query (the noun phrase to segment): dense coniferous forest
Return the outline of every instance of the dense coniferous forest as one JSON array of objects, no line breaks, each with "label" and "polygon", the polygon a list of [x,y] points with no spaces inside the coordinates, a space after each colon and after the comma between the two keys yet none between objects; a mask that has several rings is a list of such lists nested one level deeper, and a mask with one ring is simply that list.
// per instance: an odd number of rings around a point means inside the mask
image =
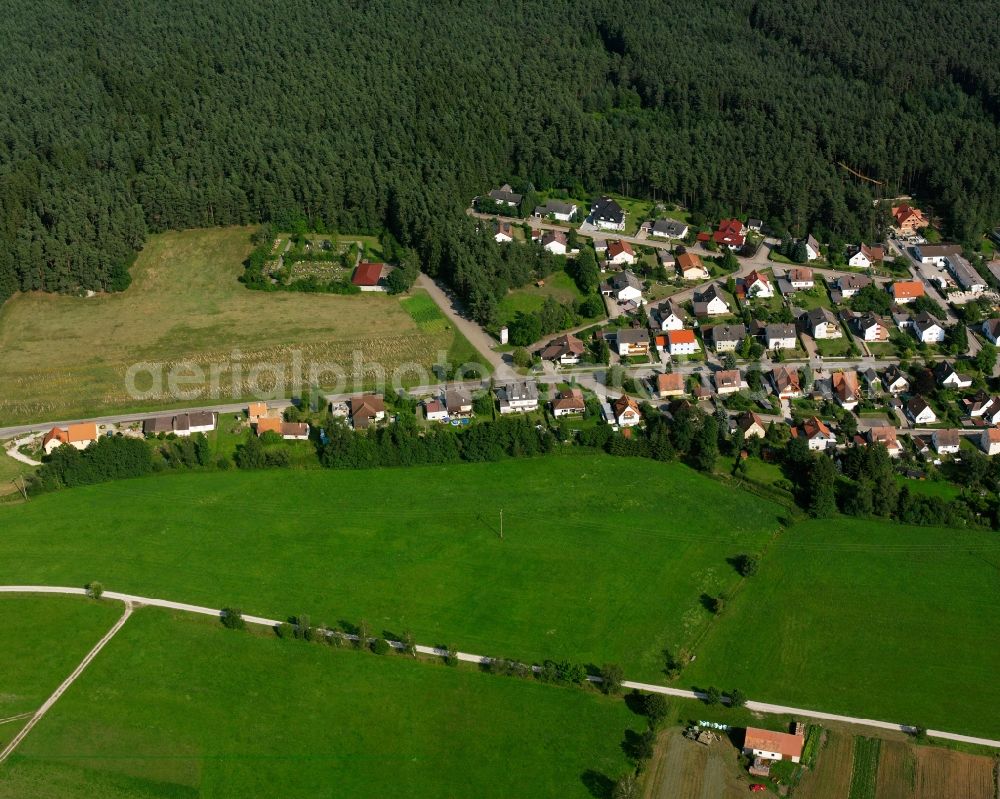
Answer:
[{"label": "dense coniferous forest", "polygon": [[587,193],[608,190],[679,202],[707,214],[749,212],[793,232],[825,229],[853,239],[869,234],[876,222],[870,187],[850,176],[837,162],[886,182],[884,192],[913,191],[957,239],[969,240],[1000,220],[1000,29],[993,0],[875,0],[856,7],[828,0],[657,1],[461,0],[427,3],[414,0],[217,1],[198,5],[156,0],[10,0],[0,21],[0,302],[18,289],[115,290],[127,286],[129,262],[149,231],[263,221],[282,226],[304,221],[317,230],[377,231],[386,225],[404,246],[418,249],[424,270],[451,279],[484,322],[516,275],[462,213],[471,196],[505,179]]}]

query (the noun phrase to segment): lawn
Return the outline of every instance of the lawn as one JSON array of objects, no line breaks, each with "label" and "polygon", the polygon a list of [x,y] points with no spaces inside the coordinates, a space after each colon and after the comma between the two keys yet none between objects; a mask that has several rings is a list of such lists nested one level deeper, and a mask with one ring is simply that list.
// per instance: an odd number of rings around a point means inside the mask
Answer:
[{"label": "lawn", "polygon": [[993,737],[1000,735],[1000,719],[994,711],[1000,699],[1000,686],[994,678],[1000,647],[990,603],[1000,592],[1000,548],[995,533],[916,527],[841,518],[805,522],[790,529],[765,556],[759,574],[748,582],[707,637],[682,683],[739,687],[754,699]]},{"label": "lawn", "polygon": [[518,312],[531,313],[540,310],[546,298],[550,296],[562,303],[577,303],[583,296],[572,277],[563,268],[545,277],[543,286],[531,284],[510,291],[498,305],[498,327],[510,323],[516,316]]},{"label": "lawn", "polygon": [[615,779],[629,767],[620,745],[627,729],[641,730],[645,721],[629,712],[624,701],[589,692],[413,660],[394,654],[383,656],[225,630],[213,620],[170,615],[166,610],[140,609],[20,746],[0,777],[0,796],[27,799],[46,797],[317,797],[321,796],[506,797],[518,795],[588,797],[594,781]]},{"label": "lawn", "polygon": [[838,358],[851,357],[860,357],[860,345],[858,345],[858,355],[852,356],[850,355],[853,339],[849,333],[843,332],[842,338],[836,339],[814,339],[818,352],[824,357],[834,357]]},{"label": "lawn", "polygon": [[[454,330],[422,331],[394,298],[377,292],[351,296],[250,291],[237,281],[251,247],[248,227],[174,232],[152,236],[132,269],[133,285],[123,293],[86,298],[37,293],[17,295],[0,308],[0,423],[93,415],[141,408],[178,406],[210,401],[209,392],[186,400],[175,400],[166,383],[156,392],[148,375],[141,375],[135,385],[149,396],[135,398],[125,389],[128,366],[146,361],[172,366],[189,360],[201,366],[222,363],[220,403],[233,395],[230,363],[240,364],[244,375],[235,393],[238,398],[249,395],[253,366],[272,363],[288,377],[294,352],[300,352],[307,376],[310,362],[337,363],[351,376],[355,351],[367,362],[379,362],[389,373],[407,362],[430,368],[438,351],[447,351],[458,343]],[[264,387],[271,385],[270,369],[258,381]]]},{"label": "lawn", "polygon": [[830,298],[825,283],[822,278],[817,277],[815,281],[816,285],[812,289],[806,290],[800,290],[795,293],[789,302],[804,311],[808,311],[818,307],[832,309]]},{"label": "lawn", "polygon": [[[18,486],[21,478],[26,477],[33,472],[34,468],[27,465],[8,456],[0,449],[0,498],[19,493]],[[16,485],[14,480],[19,481]]]},{"label": "lawn", "polygon": [[[67,596],[46,597],[2,594],[0,600],[0,721],[37,709],[73,670],[79,662],[121,615],[123,609],[120,605],[95,603],[83,598]],[[0,748],[18,732],[24,722],[8,722],[0,725]]]},{"label": "lawn", "polygon": [[[366,619],[380,630],[411,629],[421,642],[447,642],[467,651],[539,660],[548,657],[587,663],[619,662],[638,679],[662,679],[663,648],[688,645],[712,619],[701,598],[733,589],[738,578],[726,558],[762,547],[778,527],[779,506],[724,486],[681,465],[577,454],[491,463],[367,471],[300,470],[175,474],[69,490],[0,509],[0,583],[80,584],[98,578],[111,589],[217,606],[232,603],[272,619],[302,612],[332,624]],[[498,538],[499,509],[504,511],[504,540]]]}]

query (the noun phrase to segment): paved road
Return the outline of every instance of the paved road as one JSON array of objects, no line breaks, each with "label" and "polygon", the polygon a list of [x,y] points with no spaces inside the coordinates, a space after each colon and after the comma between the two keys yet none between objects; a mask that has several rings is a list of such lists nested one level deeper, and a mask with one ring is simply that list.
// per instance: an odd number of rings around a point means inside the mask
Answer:
[{"label": "paved road", "polygon": [[[146,605],[217,617],[221,617],[221,609],[212,608],[169,600],[139,596],[111,591],[105,591],[102,598],[123,601],[126,606],[126,613],[84,661],[65,686],[75,678],[125,622],[135,606]],[[794,715],[912,733],[915,728],[897,723],[853,717],[794,707],[749,701],[746,707],[757,712]],[[85,589],[68,587],[2,585],[0,593],[58,594],[86,595]],[[623,687],[691,699],[703,699],[705,694],[695,691],[639,682],[625,681]],[[948,732],[927,730],[929,736],[1000,749],[1000,741]],[[490,657],[460,652],[449,652],[441,648],[416,645],[417,653],[441,656],[452,654],[464,662],[483,664],[490,662]],[[244,615],[244,620],[248,623],[272,627],[278,626],[281,621],[263,617]],[[389,641],[393,647],[399,649],[404,646],[400,641]],[[599,678],[589,678],[594,682],[600,682]]]},{"label": "paved road", "polygon": [[125,600],[125,609],[123,614],[119,619],[88,653],[69,676],[63,681],[55,691],[39,708],[13,739],[0,753],[0,764],[1,766],[30,732],[79,676],[104,647],[117,633],[124,625],[133,612],[133,605],[129,600]]}]

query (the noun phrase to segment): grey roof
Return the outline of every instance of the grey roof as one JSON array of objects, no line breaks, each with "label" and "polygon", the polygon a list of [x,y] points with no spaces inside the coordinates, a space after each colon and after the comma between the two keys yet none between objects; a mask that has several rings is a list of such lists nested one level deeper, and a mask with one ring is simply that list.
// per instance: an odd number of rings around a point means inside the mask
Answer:
[{"label": "grey roof", "polygon": [[149,435],[154,435],[160,433],[167,433],[173,431],[173,416],[160,416],[144,420],[143,425],[143,433]]},{"label": "grey roof", "polygon": [[679,238],[683,236],[686,231],[688,226],[682,222],[667,218],[665,219],[659,219],[655,221],[652,227],[652,234],[657,235],[675,238]]},{"label": "grey roof", "polygon": [[523,381],[514,381],[506,383],[499,387],[499,392],[502,392],[502,397],[509,401],[538,400],[538,387],[536,382],[532,380],[525,380]]},{"label": "grey roof", "polygon": [[791,324],[781,323],[772,323],[765,326],[765,335],[768,340],[776,339],[795,338],[796,334],[795,326]]},{"label": "grey roof", "polygon": [[696,299],[706,303],[716,298],[722,299],[725,303],[725,298],[722,294],[721,291],[717,285],[713,283],[702,293],[695,295]]},{"label": "grey roof", "polygon": [[959,285],[966,291],[970,290],[975,286],[983,286],[987,283],[972,266],[970,262],[960,255],[952,255],[947,258],[949,268]]},{"label": "grey roof", "polygon": [[635,344],[642,343],[648,343],[650,339],[648,330],[644,328],[622,328],[617,331],[616,336],[616,342],[621,343]]},{"label": "grey roof", "polygon": [[934,317],[925,311],[920,313],[913,317],[912,322],[916,329],[922,332],[934,326],[942,327],[941,323]]},{"label": "grey roof", "polygon": [[762,227],[764,222],[760,219],[754,218],[748,218],[747,223],[747,227],[753,228],[756,227]]},{"label": "grey roof", "polygon": [[859,275],[851,274],[842,276],[837,279],[837,283],[841,290],[860,289],[872,283],[872,279],[864,275]]},{"label": "grey roof", "polygon": [[457,388],[447,389],[445,397],[448,410],[456,410],[466,406],[470,406],[472,403],[471,397],[468,392],[463,389]]},{"label": "grey roof", "polygon": [[536,207],[535,213],[544,216],[550,214],[571,214],[577,209],[573,204],[553,199],[548,199],[544,205]]},{"label": "grey roof", "polygon": [[745,338],[747,333],[746,328],[743,324],[736,324],[732,325],[718,325],[710,328],[711,339],[717,345],[721,342],[735,341],[740,343]]},{"label": "grey roof", "polygon": [[628,287],[634,288],[640,290],[642,289],[642,282],[635,274],[628,270],[624,270],[623,272],[615,274],[610,280],[609,283],[614,290],[620,291]]},{"label": "grey roof", "polygon": [[815,252],[819,253],[820,247],[818,242],[812,234],[808,234],[806,241],[806,244],[812,248]]},{"label": "grey roof", "polygon": [[591,209],[591,216],[596,220],[606,221],[618,224],[624,221],[624,212],[620,205],[612,198],[605,196],[596,201]]},{"label": "grey roof", "polygon": [[816,307],[807,312],[804,317],[810,326],[814,328],[822,323],[837,325],[837,320],[831,311],[823,307]]},{"label": "grey roof", "polygon": [[513,192],[508,184],[505,184],[499,188],[490,191],[488,196],[495,201],[500,202],[508,202],[516,204],[520,204],[523,195]]},{"label": "grey roof", "polygon": [[921,257],[948,257],[952,255],[961,254],[962,250],[961,246],[957,244],[925,244],[917,246]]},{"label": "grey roof", "polygon": [[677,262],[675,256],[666,249],[660,249],[658,252],[658,259],[661,264],[665,266],[668,265],[673,265]]}]

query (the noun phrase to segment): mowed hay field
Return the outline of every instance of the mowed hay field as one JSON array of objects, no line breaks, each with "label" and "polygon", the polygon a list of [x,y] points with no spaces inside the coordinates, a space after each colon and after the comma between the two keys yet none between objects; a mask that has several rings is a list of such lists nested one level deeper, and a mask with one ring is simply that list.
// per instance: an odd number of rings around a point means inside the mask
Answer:
[{"label": "mowed hay field", "polygon": [[52,693],[121,614],[121,606],[94,603],[78,597],[53,597],[0,594],[0,723],[0,748],[16,735],[25,720],[3,721],[36,710]]},{"label": "mowed hay field", "polygon": [[[740,579],[726,558],[761,548],[777,530],[780,507],[721,485],[681,465],[597,455],[578,454],[488,463],[364,471],[292,470],[176,474],[93,486],[36,497],[30,503],[0,508],[0,583],[78,585],[97,578],[109,589],[218,607],[232,604],[273,619],[301,613],[331,624],[366,619],[376,631],[412,631],[421,643],[448,643],[466,652],[538,660],[549,658],[596,664],[619,662],[634,679],[663,680],[663,648],[689,644],[713,619],[701,597],[733,590]],[[498,538],[499,509],[504,510],[504,540]]]},{"label": "mowed hay field", "polygon": [[609,782],[630,768],[620,746],[626,729],[641,730],[645,720],[632,715],[621,698],[481,673],[469,667],[450,668],[438,662],[416,661],[395,653],[384,656],[274,637],[270,632],[248,633],[225,630],[217,621],[144,607],[135,614],[34,730],[0,772],[0,798],[21,799],[102,797],[138,799],[193,797],[331,797],[335,796],[478,797],[543,796],[590,797],[589,782]]},{"label": "mowed hay field", "polygon": [[738,686],[754,699],[995,738],[1000,736],[1000,683],[995,678],[1000,646],[992,607],[1000,593],[1000,540],[994,532],[912,527],[883,522],[839,518],[805,522],[789,528],[767,554],[756,577],[748,581],[719,624],[713,625],[684,679],[698,685]]},{"label": "mowed hay field", "polygon": [[[239,363],[244,371],[238,398],[250,394],[249,371],[257,363],[277,363],[290,378],[293,351],[300,351],[303,362],[336,362],[351,376],[355,351],[368,363],[378,362],[390,373],[404,362],[428,368],[455,346],[466,358],[472,348],[446,324],[429,329],[416,323],[396,298],[375,292],[348,296],[250,291],[237,281],[251,247],[249,227],[173,232],[152,236],[131,270],[134,282],[126,292],[85,298],[38,293],[17,295],[0,308],[0,423],[100,415],[133,408],[210,402],[208,395],[177,402],[165,386],[157,393],[149,377],[141,376],[136,385],[150,397],[139,402],[128,395],[125,378],[130,365],[146,362],[174,365],[190,361],[206,369],[213,363]],[[215,403],[232,401],[230,371],[220,373],[224,390]],[[258,382],[267,387],[273,382],[268,372]]]}]

